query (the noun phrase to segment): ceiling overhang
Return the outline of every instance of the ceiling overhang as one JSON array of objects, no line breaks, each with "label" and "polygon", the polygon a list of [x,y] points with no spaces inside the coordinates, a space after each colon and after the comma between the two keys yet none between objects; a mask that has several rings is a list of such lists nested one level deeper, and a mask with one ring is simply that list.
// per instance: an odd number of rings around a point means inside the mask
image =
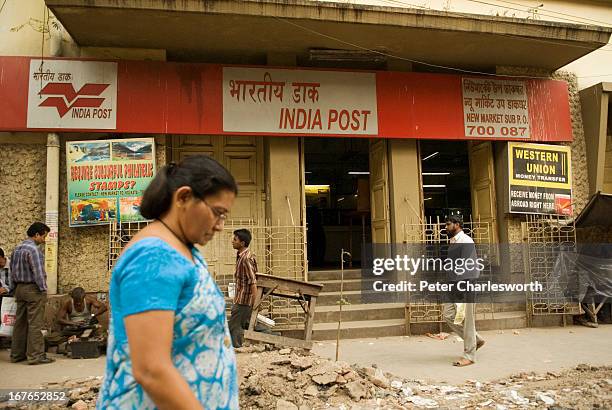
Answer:
[{"label": "ceiling overhang", "polygon": [[156,0],[45,0],[47,5],[80,46],[157,49],[167,50],[168,60],[248,64],[263,64],[270,53],[289,54],[304,58],[313,49],[374,50],[391,56],[438,65],[466,68],[489,69],[498,66],[526,66],[552,70],[560,68],[608,43],[612,30],[607,28],[542,21],[426,10],[298,0],[229,0],[207,1],[188,0],[178,1]]}]

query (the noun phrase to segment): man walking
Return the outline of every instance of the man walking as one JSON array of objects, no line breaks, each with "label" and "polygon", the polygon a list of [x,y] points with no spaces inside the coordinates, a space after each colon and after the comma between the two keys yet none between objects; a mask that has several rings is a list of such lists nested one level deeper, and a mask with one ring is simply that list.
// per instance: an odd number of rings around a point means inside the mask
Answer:
[{"label": "man walking", "polygon": [[51,228],[40,222],[34,222],[27,231],[28,238],[15,248],[11,256],[10,269],[11,278],[14,289],[14,296],[17,304],[16,319],[13,331],[11,351],[11,362],[15,363],[27,360],[32,365],[51,363],[55,360],[46,357],[44,349],[44,338],[42,332],[47,293],[46,273],[44,269],[44,258],[39,246],[44,243]]},{"label": "man walking", "polygon": [[[452,363],[455,366],[462,367],[474,364],[476,351],[486,343],[475,330],[475,304],[473,298],[473,294],[455,291],[452,295],[452,302],[463,302],[464,315],[457,316],[457,303],[443,303],[443,316],[448,326],[464,340],[464,352],[462,358]],[[462,266],[466,266],[466,261],[472,261],[468,264],[474,269],[466,269],[460,274],[454,271],[449,277],[449,281],[454,282],[461,280],[474,280],[478,278],[480,273],[475,263],[477,258],[474,241],[462,229],[463,224],[462,219],[456,216],[450,216],[446,221],[446,232],[451,237],[448,252],[448,257],[456,262],[462,260]],[[456,282],[454,287],[456,291]]]},{"label": "man walking", "polygon": [[244,330],[248,328],[250,318],[257,289],[256,281],[257,265],[255,257],[251,252],[249,247],[252,237],[250,231],[246,229],[240,229],[233,232],[234,236],[232,242],[232,246],[237,252],[237,259],[234,277],[236,286],[235,291],[235,295],[228,324],[231,336],[233,347],[237,348],[242,346],[244,337]]}]

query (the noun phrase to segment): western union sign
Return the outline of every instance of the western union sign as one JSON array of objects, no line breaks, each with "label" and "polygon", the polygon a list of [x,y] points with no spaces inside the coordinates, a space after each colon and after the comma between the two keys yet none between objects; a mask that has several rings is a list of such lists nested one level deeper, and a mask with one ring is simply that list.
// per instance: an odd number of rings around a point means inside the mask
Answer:
[{"label": "western union sign", "polygon": [[510,213],[518,213],[572,215],[571,180],[571,153],[570,148],[565,146],[508,142],[509,185]]}]

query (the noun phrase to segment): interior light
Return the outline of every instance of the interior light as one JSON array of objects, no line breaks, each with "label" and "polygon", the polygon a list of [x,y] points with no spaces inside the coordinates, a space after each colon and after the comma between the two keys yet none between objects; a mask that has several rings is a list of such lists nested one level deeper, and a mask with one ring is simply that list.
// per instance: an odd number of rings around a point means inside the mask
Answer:
[{"label": "interior light", "polygon": [[422,161],[425,161],[434,157],[438,155],[439,153],[440,152],[435,152],[431,154],[422,159]]},{"label": "interior light", "polygon": [[433,197],[428,197],[423,200],[425,201],[433,199],[431,198]]},{"label": "interior light", "polygon": [[330,185],[326,184],[320,185],[307,185],[309,184],[305,185],[305,193],[308,194],[313,194],[326,193],[330,191]]},{"label": "interior light", "polygon": [[427,184],[422,186],[424,187],[422,188],[446,188],[446,185],[444,184]]},{"label": "interior light", "polygon": [[305,171],[305,174],[312,174],[312,171]]},{"label": "interior light", "polygon": [[448,172],[422,172],[422,175],[427,176],[444,176],[449,175],[452,173]]},{"label": "interior light", "polygon": [[342,197],[338,199],[337,202],[340,202],[345,200],[345,197]]},{"label": "interior light", "polygon": [[368,175],[371,173],[368,171],[350,171],[349,170],[348,175]]}]

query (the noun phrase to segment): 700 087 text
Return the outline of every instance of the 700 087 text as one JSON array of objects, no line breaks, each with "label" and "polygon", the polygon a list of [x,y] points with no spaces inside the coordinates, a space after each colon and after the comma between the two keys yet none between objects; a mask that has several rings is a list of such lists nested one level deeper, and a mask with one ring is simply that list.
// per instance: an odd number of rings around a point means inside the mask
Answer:
[{"label": "700 087 text", "polygon": [[[468,136],[496,136],[496,131],[495,127],[491,126],[467,126]],[[506,126],[500,128],[501,136],[520,137],[525,137],[525,133],[527,132],[527,127],[504,127]]]}]

